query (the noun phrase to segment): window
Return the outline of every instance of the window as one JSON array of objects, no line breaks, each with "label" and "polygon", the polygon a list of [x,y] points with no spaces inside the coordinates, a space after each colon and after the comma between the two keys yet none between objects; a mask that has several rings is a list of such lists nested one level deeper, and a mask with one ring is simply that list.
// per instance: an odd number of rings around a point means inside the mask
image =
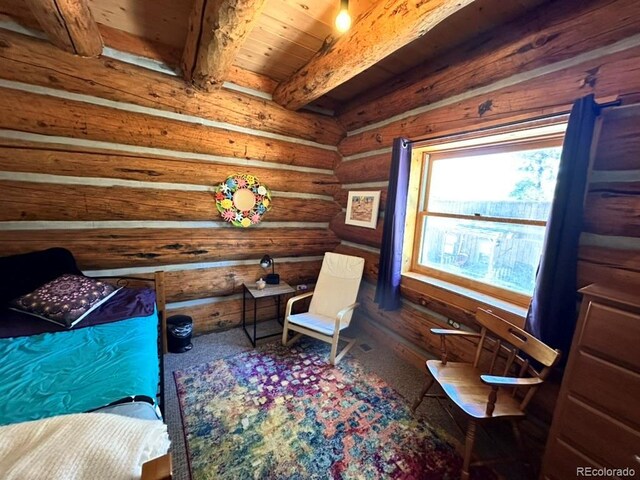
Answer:
[{"label": "window", "polygon": [[553,197],[565,125],[556,125],[516,133],[416,149],[421,158],[421,184],[417,212],[412,270],[509,301],[523,306],[527,304],[533,291],[535,276],[541,253],[546,223]]}]

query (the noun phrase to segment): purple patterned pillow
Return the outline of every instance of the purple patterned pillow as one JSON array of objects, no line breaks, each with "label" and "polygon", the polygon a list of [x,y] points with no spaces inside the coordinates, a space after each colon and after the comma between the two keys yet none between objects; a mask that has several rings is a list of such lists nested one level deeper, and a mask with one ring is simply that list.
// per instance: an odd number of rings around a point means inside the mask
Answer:
[{"label": "purple patterned pillow", "polygon": [[58,324],[70,329],[92,311],[106,301],[119,290],[104,282],[87,277],[69,274],[65,274],[43,285],[32,292],[24,295],[11,302],[11,308]]}]

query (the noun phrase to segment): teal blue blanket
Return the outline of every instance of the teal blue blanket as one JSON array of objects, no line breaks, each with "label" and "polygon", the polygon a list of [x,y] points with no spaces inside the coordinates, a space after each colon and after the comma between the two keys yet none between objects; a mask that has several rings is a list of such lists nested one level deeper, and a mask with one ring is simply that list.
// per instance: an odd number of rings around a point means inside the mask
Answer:
[{"label": "teal blue blanket", "polygon": [[134,318],[75,330],[22,337],[0,339],[0,425],[48,417],[63,414],[83,412],[100,407],[125,397],[135,395],[145,395],[155,399],[159,374],[157,346],[157,312],[150,316]]}]

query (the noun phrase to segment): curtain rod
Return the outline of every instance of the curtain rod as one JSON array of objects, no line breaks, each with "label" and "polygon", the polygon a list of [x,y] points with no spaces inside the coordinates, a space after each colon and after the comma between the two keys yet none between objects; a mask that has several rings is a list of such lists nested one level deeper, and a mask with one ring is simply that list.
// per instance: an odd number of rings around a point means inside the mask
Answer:
[{"label": "curtain rod", "polygon": [[[413,140],[408,140],[407,144],[411,145],[428,141],[433,141],[447,138],[451,138],[468,134],[478,133],[499,128],[509,127],[515,125],[563,117],[569,114],[571,110],[568,110],[563,112],[550,114],[525,121],[515,121],[497,126],[491,126],[478,129],[463,131],[458,133],[429,137],[425,137]],[[613,101],[597,104],[600,109],[608,108],[622,105],[622,99],[618,99]]]},{"label": "curtain rod", "polygon": [[603,103],[598,105],[601,109],[606,108],[608,108],[622,105],[622,99],[618,99],[613,101]]}]

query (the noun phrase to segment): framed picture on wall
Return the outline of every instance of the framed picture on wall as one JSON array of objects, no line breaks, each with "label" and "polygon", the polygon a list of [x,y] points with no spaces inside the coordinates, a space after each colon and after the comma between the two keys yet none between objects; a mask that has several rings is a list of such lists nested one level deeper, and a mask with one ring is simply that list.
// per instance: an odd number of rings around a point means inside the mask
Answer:
[{"label": "framed picture on wall", "polygon": [[348,194],[348,199],[346,215],[346,224],[375,229],[377,222],[380,198],[380,191],[350,191]]}]

